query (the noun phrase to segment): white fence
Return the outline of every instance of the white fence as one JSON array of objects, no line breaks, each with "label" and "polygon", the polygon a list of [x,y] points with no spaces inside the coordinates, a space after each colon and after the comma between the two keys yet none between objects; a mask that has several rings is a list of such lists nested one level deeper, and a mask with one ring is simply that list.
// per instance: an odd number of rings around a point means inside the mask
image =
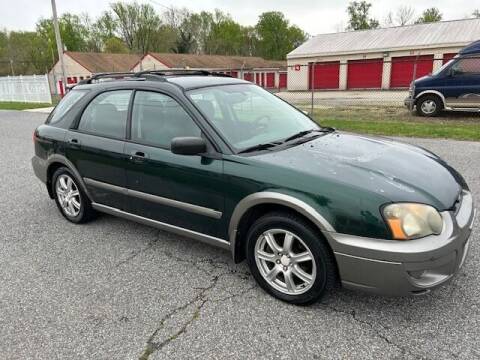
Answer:
[{"label": "white fence", "polygon": [[48,79],[47,75],[33,75],[29,76],[14,76],[0,77],[0,101],[22,102],[45,103],[50,103],[52,102]]}]

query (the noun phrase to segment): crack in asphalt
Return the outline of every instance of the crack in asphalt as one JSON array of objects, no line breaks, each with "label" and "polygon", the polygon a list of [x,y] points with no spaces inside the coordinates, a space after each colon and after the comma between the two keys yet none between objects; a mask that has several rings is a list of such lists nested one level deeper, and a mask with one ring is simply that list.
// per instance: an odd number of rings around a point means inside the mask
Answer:
[{"label": "crack in asphalt", "polygon": [[[146,345],[142,353],[139,357],[139,360],[148,360],[151,354],[160,350],[187,331],[187,328],[197,320],[200,316],[201,311],[207,302],[218,303],[229,300],[243,295],[257,287],[256,284],[236,293],[217,299],[210,299],[206,296],[207,292],[215,288],[219,280],[223,277],[231,275],[235,276],[243,280],[250,278],[250,272],[242,272],[231,268],[229,263],[220,259],[208,258],[193,260],[180,257],[173,254],[167,250],[162,250],[162,254],[173,260],[179,262],[187,263],[203,273],[210,277],[210,285],[204,288],[196,288],[200,291],[192,299],[168,312],[165,316],[161,318],[158,326],[147,340]],[[164,327],[167,321],[179,313],[194,305],[195,305],[192,315],[181,325],[179,329],[172,334],[168,335],[161,341],[154,341],[159,333]],[[160,230],[153,240],[149,242],[146,246],[132,254],[115,265],[117,267],[130,261],[139,255],[151,249],[160,240],[160,236],[165,234]],[[225,271],[214,276],[205,268],[200,265],[204,264],[211,268],[223,270]]]},{"label": "crack in asphalt", "polygon": [[[395,347],[401,352],[402,356],[409,354],[416,358],[425,359],[429,359],[422,355],[413,353],[412,351],[394,342],[388,337],[381,333],[375,326],[375,325],[366,320],[358,318],[356,311],[354,310],[349,311],[340,309],[330,304],[320,304],[320,305],[334,311],[335,313],[339,313],[349,315],[352,319],[358,323],[367,325],[374,333],[377,337],[381,339],[389,345]],[[377,324],[382,327],[384,325]]]},{"label": "crack in asphalt", "polygon": [[[220,299],[214,300],[209,299],[206,295],[207,292],[215,288],[220,278],[232,274],[232,270],[215,276],[211,278],[209,287],[201,288],[201,291],[197,295],[187,302],[180,306],[175,308],[164,316],[160,321],[159,325],[151,335],[147,341],[147,344],[143,352],[139,357],[139,360],[148,360],[151,354],[160,350],[186,332],[188,327],[196,321],[200,316],[201,311],[207,302],[212,302],[217,303],[229,300],[233,298],[241,296],[257,287],[254,285],[235,294],[230,295]],[[186,310],[189,306],[196,304],[192,316],[188,318],[176,332],[167,336],[163,341],[159,342],[154,341],[156,337],[167,321],[180,312]]]},{"label": "crack in asphalt", "polygon": [[139,255],[151,249],[155,244],[158,240],[159,235],[157,233],[157,236],[144,247],[138,250],[133,252],[127,257],[116,264],[115,267],[118,267],[125,264],[129,262],[135,258]]}]

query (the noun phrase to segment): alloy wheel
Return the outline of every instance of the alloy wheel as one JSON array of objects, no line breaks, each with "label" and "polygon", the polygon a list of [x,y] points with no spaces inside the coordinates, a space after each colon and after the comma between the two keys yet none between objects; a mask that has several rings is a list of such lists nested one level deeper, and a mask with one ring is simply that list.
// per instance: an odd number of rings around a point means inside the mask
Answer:
[{"label": "alloy wheel", "polygon": [[311,251],[305,243],[300,237],[289,231],[278,229],[271,229],[260,235],[256,242],[254,255],[257,266],[261,275],[268,284],[275,289],[287,295],[296,295],[301,294],[307,291],[313,286],[316,276],[316,267],[315,260]]},{"label": "alloy wheel", "polygon": [[431,114],[435,112],[437,107],[435,101],[431,100],[426,100],[422,102],[421,107],[422,112],[426,114]]},{"label": "alloy wheel", "polygon": [[76,217],[80,213],[81,207],[81,199],[79,191],[77,186],[73,180],[69,175],[65,174],[61,174],[57,179],[55,188],[58,201],[63,211],[67,216],[72,217]]}]

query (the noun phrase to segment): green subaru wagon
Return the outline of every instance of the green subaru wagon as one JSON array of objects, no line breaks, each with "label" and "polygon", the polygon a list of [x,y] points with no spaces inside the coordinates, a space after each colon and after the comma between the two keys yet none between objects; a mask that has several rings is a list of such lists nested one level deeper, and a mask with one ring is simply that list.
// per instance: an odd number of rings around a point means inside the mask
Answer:
[{"label": "green subaru wagon", "polygon": [[388,295],[423,294],[451,279],[461,267],[467,255],[475,211],[471,194],[462,176],[438,156],[424,149],[390,140],[347,133],[320,126],[303,113],[274,95],[249,82],[203,71],[169,72],[149,71],[133,74],[99,74],[74,87],[34,133],[35,153],[32,162],[35,173],[46,185],[49,194],[64,217],[74,223],[84,223],[102,212],[170,231],[229,250],[235,262],[246,260],[255,279],[265,291],[282,300],[296,304],[310,304],[337,285]]}]

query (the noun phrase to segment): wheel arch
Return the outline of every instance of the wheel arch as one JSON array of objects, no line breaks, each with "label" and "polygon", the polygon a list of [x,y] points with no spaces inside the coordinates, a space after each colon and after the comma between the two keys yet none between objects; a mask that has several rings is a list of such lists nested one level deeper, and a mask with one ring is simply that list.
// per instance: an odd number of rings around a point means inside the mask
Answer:
[{"label": "wheel arch", "polygon": [[[281,193],[271,191],[260,192],[249,195],[240,201],[235,208],[230,220],[228,232],[231,250],[233,259],[237,263],[241,261],[246,257],[243,249],[244,237],[249,227],[253,222],[255,218],[271,211],[285,210],[299,215],[310,223],[323,234],[325,232],[331,232],[335,231],[332,225],[319,213],[310,205],[299,199],[293,196]],[[323,237],[331,249],[328,236]]]},{"label": "wheel arch", "polygon": [[52,182],[52,177],[56,170],[61,167],[66,167],[75,177],[84,192],[91,201],[92,199],[80,174],[71,161],[70,161],[65,157],[59,154],[55,154],[50,157],[48,161],[47,170],[47,180],[46,184],[49,195],[53,200],[54,196]]},{"label": "wheel arch", "polygon": [[436,90],[423,90],[425,91],[421,91],[415,98],[415,105],[419,99],[423,96],[428,95],[434,95],[438,96],[441,100],[443,105],[443,108],[446,108],[446,103],[445,96],[440,92]]}]

